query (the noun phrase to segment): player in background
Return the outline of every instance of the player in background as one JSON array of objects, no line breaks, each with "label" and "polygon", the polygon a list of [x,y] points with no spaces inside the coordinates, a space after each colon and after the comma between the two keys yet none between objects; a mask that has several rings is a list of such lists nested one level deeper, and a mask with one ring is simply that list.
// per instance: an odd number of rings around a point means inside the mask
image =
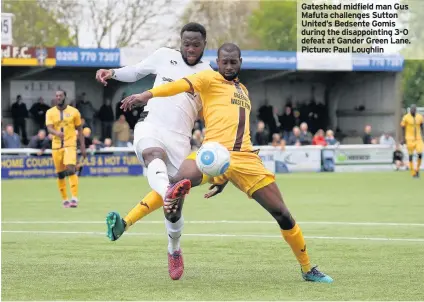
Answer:
[{"label": "player in background", "polygon": [[[152,100],[144,109],[141,120],[136,125],[134,131],[134,143],[135,151],[140,161],[148,167],[147,176],[149,184],[153,190],[144,197],[128,214],[123,220],[117,212],[110,212],[107,217],[108,236],[112,241],[116,240],[134,223],[155,210],[163,207],[163,200],[170,185],[169,177],[175,176],[181,164],[191,152],[190,140],[192,135],[192,129],[201,108],[201,102],[190,93],[182,93],[175,96]],[[156,74],[154,86],[180,79],[188,75],[205,70],[212,70],[208,62],[201,61],[206,44],[206,30],[200,23],[187,23],[180,32],[181,42],[180,51],[167,48],[159,48],[150,56],[135,65],[111,70],[99,69],[96,74],[96,80],[106,85],[108,80],[113,79],[124,82],[134,82],[150,74]],[[179,262],[178,248],[172,238],[181,231],[182,224],[165,221],[170,240],[169,254],[170,262]],[[177,189],[186,190],[183,186],[176,185],[171,190]],[[214,193],[219,193],[220,189],[216,188]]]},{"label": "player in background", "polygon": [[[155,87],[148,91],[127,97],[123,102],[122,109],[126,111],[139,104],[147,104],[150,99],[158,97],[167,97],[184,92],[199,93],[202,101],[206,132],[204,143],[211,141],[220,143],[231,152],[231,165],[223,175],[213,178],[213,184],[223,184],[229,181],[256,201],[273,216],[280,228],[282,236],[290,246],[301,266],[302,277],[307,281],[330,283],[333,279],[319,271],[316,266],[312,268],[306,248],[306,244],[300,228],[293,218],[284,202],[275,180],[275,176],[265,168],[260,158],[253,148],[249,131],[251,104],[246,87],[240,83],[238,76],[242,62],[240,49],[236,44],[226,43],[219,48],[217,62],[219,72],[209,70],[188,76],[175,82]],[[174,188],[168,192],[164,203],[165,215],[168,220],[180,222],[184,193]],[[180,168],[175,180],[185,181],[195,186],[201,182],[203,175],[198,169],[195,162],[187,159]]]},{"label": "player in background", "polygon": [[[422,155],[424,146],[423,139],[423,126],[424,120],[422,115],[416,112],[416,105],[414,104],[410,106],[410,112],[404,115],[401,124],[403,135],[404,142],[406,143],[409,156],[409,167],[411,174],[414,178],[419,178],[419,174],[420,168],[422,161]],[[416,170],[414,169],[413,158],[414,151],[416,152],[418,157]]]},{"label": "player in background", "polygon": [[[79,111],[75,108],[66,104],[66,92],[62,90],[57,90],[55,96],[56,102],[56,106],[49,109],[46,114],[46,125],[48,132],[54,136],[52,142],[52,157],[58,178],[57,182],[60,194],[65,208],[73,208],[77,207],[78,201],[78,176],[76,175],[77,153],[77,135],[80,144],[80,148],[83,158],[87,157],[84,142],[84,137],[82,133],[81,116]],[[68,198],[65,178],[68,176],[72,196],[70,202]]]}]

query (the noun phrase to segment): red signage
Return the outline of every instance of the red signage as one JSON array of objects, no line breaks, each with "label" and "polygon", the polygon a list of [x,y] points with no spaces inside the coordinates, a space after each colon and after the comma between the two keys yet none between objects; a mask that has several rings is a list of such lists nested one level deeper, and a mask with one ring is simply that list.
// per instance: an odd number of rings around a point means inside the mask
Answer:
[{"label": "red signage", "polygon": [[1,45],[2,53],[2,66],[56,66],[56,48],[32,47],[21,47],[9,45]]}]

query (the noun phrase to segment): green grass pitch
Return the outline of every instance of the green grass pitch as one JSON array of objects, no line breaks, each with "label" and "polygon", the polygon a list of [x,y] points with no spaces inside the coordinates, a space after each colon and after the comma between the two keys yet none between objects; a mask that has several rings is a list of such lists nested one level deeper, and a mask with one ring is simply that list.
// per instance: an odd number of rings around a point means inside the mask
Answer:
[{"label": "green grass pitch", "polygon": [[80,178],[80,206],[76,209],[62,208],[55,180],[6,180],[2,182],[2,300],[11,300],[424,300],[424,179],[412,179],[407,172],[347,174],[294,174],[278,176],[277,181],[287,203],[303,230],[312,262],[335,279],[334,284],[312,284],[301,280],[300,268],[287,244],[281,239],[278,227],[262,208],[229,185],[221,195],[209,200],[202,198],[208,186],[193,189],[184,204],[185,226],[182,245],[185,262],[185,272],[181,280],[172,282],[167,273],[167,241],[162,212],[158,211],[134,226],[115,243],[107,240],[104,219],[109,211],[116,210],[125,215],[149,189],[146,179],[141,177]]}]

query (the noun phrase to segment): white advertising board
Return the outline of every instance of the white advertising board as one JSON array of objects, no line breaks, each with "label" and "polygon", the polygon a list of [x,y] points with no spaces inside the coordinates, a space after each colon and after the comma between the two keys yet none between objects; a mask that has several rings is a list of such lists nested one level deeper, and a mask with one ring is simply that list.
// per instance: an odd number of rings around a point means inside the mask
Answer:
[{"label": "white advertising board", "polygon": [[11,103],[14,103],[17,95],[22,95],[22,100],[27,106],[32,106],[33,103],[37,101],[38,98],[42,97],[46,104],[50,105],[50,101],[55,98],[55,93],[58,89],[66,91],[68,101],[75,99],[75,82],[71,81],[41,81],[21,80],[17,81],[10,81],[10,91]]}]

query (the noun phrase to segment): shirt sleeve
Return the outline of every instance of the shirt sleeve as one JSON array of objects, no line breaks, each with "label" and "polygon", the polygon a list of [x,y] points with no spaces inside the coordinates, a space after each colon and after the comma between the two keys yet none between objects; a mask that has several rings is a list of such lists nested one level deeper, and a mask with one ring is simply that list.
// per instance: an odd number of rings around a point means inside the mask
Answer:
[{"label": "shirt sleeve", "polygon": [[211,77],[210,75],[210,71],[204,71],[188,76],[174,82],[168,83],[154,87],[148,91],[152,93],[153,97],[164,97],[173,96],[185,92],[197,92],[201,93],[207,89],[209,85]]},{"label": "shirt sleeve", "polygon": [[51,125],[53,125],[53,122],[52,111],[47,111],[46,116],[46,126]]},{"label": "shirt sleeve", "polygon": [[134,82],[150,74],[156,74],[158,64],[163,60],[165,48],[160,48],[145,59],[135,65],[131,65],[123,67],[118,69],[114,69],[114,74],[112,78],[119,81],[124,82]]},{"label": "shirt sleeve", "polygon": [[188,76],[184,77],[183,79],[188,82],[192,91],[195,92],[201,93],[208,89],[209,86],[212,78],[212,74],[215,72],[211,70],[207,70]]},{"label": "shirt sleeve", "polygon": [[400,124],[402,126],[400,127],[405,127],[407,124],[406,120],[406,116],[404,116]]},{"label": "shirt sleeve", "polygon": [[74,120],[75,128],[79,128],[77,127],[81,126],[81,116],[79,111],[77,111],[75,115]]}]

